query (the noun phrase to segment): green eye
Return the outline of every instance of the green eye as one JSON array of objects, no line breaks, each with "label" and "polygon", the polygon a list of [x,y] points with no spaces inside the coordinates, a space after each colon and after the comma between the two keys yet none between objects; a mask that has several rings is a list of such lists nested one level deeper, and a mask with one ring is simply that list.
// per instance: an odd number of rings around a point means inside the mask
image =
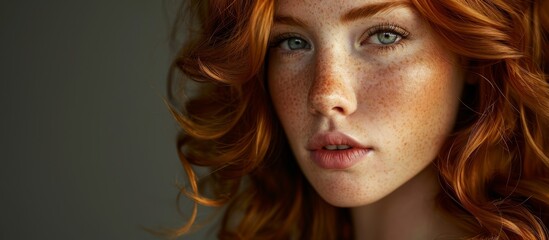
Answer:
[{"label": "green eye", "polygon": [[375,35],[377,35],[377,39],[381,45],[382,44],[385,45],[392,44],[400,40],[400,38],[397,34],[390,32],[382,32]]},{"label": "green eye", "polygon": [[300,38],[296,37],[291,37],[282,42],[282,46],[284,49],[293,50],[307,49],[309,48],[309,44],[304,40]]},{"label": "green eye", "polygon": [[390,47],[394,46],[399,45],[401,40],[407,39],[410,33],[403,28],[397,25],[389,23],[385,23],[377,25],[372,27],[368,28],[364,34],[367,38],[361,38],[360,45],[370,45],[383,48],[386,47]]}]

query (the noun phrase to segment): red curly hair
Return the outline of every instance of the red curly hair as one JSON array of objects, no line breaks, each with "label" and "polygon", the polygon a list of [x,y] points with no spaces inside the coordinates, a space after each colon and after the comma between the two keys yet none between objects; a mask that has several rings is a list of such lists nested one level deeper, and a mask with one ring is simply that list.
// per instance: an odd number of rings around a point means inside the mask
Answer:
[{"label": "red curly hair", "polygon": [[[220,239],[352,239],[352,225],[348,210],[328,205],[311,187],[295,162],[275,115],[265,84],[263,71],[267,54],[269,34],[275,10],[275,0],[237,0],[231,1],[212,0],[208,1],[193,1],[183,10],[198,20],[198,29],[179,51],[172,65],[168,88],[168,96],[172,112],[182,128],[177,142],[180,159],[188,178],[188,187],[181,187],[181,192],[196,203],[187,224],[171,233],[174,238],[188,232],[196,221],[198,205],[213,206],[227,206],[218,235]],[[447,140],[434,163],[438,170],[443,191],[439,195],[437,203],[472,233],[471,239],[547,239],[549,235],[546,227],[549,221],[549,0],[457,0],[449,1],[411,0],[417,11],[430,23],[446,46],[466,61],[467,81],[475,84],[467,85],[462,98],[463,102],[454,131]],[[206,177],[199,178],[192,166],[207,167],[211,170]],[[186,82],[188,78],[196,83],[191,86]],[[192,96],[183,99],[185,93]],[[176,77],[179,71],[184,76]]]}]

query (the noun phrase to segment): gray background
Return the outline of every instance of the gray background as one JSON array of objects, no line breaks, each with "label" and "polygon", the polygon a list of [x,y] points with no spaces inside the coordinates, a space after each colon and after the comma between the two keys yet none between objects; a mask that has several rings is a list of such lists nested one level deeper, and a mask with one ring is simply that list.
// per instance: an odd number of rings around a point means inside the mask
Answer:
[{"label": "gray background", "polygon": [[[175,1],[68,1],[58,0],[46,1],[32,0],[28,1],[1,1],[0,6],[0,110],[0,239],[159,239],[142,230],[139,226],[156,227],[177,227],[184,219],[177,214],[175,203],[175,180],[183,177],[174,146],[177,124],[172,120],[161,98],[165,95],[165,80],[170,57],[167,32]],[[206,229],[193,238],[203,239]]]}]

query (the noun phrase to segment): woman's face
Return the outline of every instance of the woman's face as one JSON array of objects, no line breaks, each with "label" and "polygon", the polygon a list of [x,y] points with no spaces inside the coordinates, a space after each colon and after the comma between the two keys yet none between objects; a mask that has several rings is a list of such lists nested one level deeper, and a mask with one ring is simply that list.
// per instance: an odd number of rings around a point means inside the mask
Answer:
[{"label": "woman's face", "polygon": [[299,165],[311,184],[324,199],[335,206],[350,207],[369,204],[387,195],[412,178],[432,162],[453,127],[463,84],[462,72],[457,66],[458,58],[443,46],[427,23],[406,0],[397,2],[374,0],[336,1],[331,0],[279,0],[277,6],[274,25],[271,31],[271,42],[268,61],[268,83],[274,106]]}]

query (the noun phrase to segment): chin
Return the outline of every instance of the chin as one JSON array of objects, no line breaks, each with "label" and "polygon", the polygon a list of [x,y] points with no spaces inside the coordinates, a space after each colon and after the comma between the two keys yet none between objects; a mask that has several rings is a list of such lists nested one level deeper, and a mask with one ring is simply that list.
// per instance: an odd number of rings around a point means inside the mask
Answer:
[{"label": "chin", "polygon": [[359,186],[348,185],[344,186],[341,185],[337,186],[326,186],[326,185],[322,188],[315,188],[316,192],[328,203],[333,206],[338,207],[350,208],[368,205],[376,202],[380,200],[389,195],[391,191],[387,189],[373,189],[358,183]]},{"label": "chin", "polygon": [[376,202],[384,197],[385,196],[373,196],[362,198],[352,197],[348,197],[334,196],[334,194],[330,195],[332,196],[321,196],[326,202],[335,207],[348,208],[358,207],[368,205]]}]

